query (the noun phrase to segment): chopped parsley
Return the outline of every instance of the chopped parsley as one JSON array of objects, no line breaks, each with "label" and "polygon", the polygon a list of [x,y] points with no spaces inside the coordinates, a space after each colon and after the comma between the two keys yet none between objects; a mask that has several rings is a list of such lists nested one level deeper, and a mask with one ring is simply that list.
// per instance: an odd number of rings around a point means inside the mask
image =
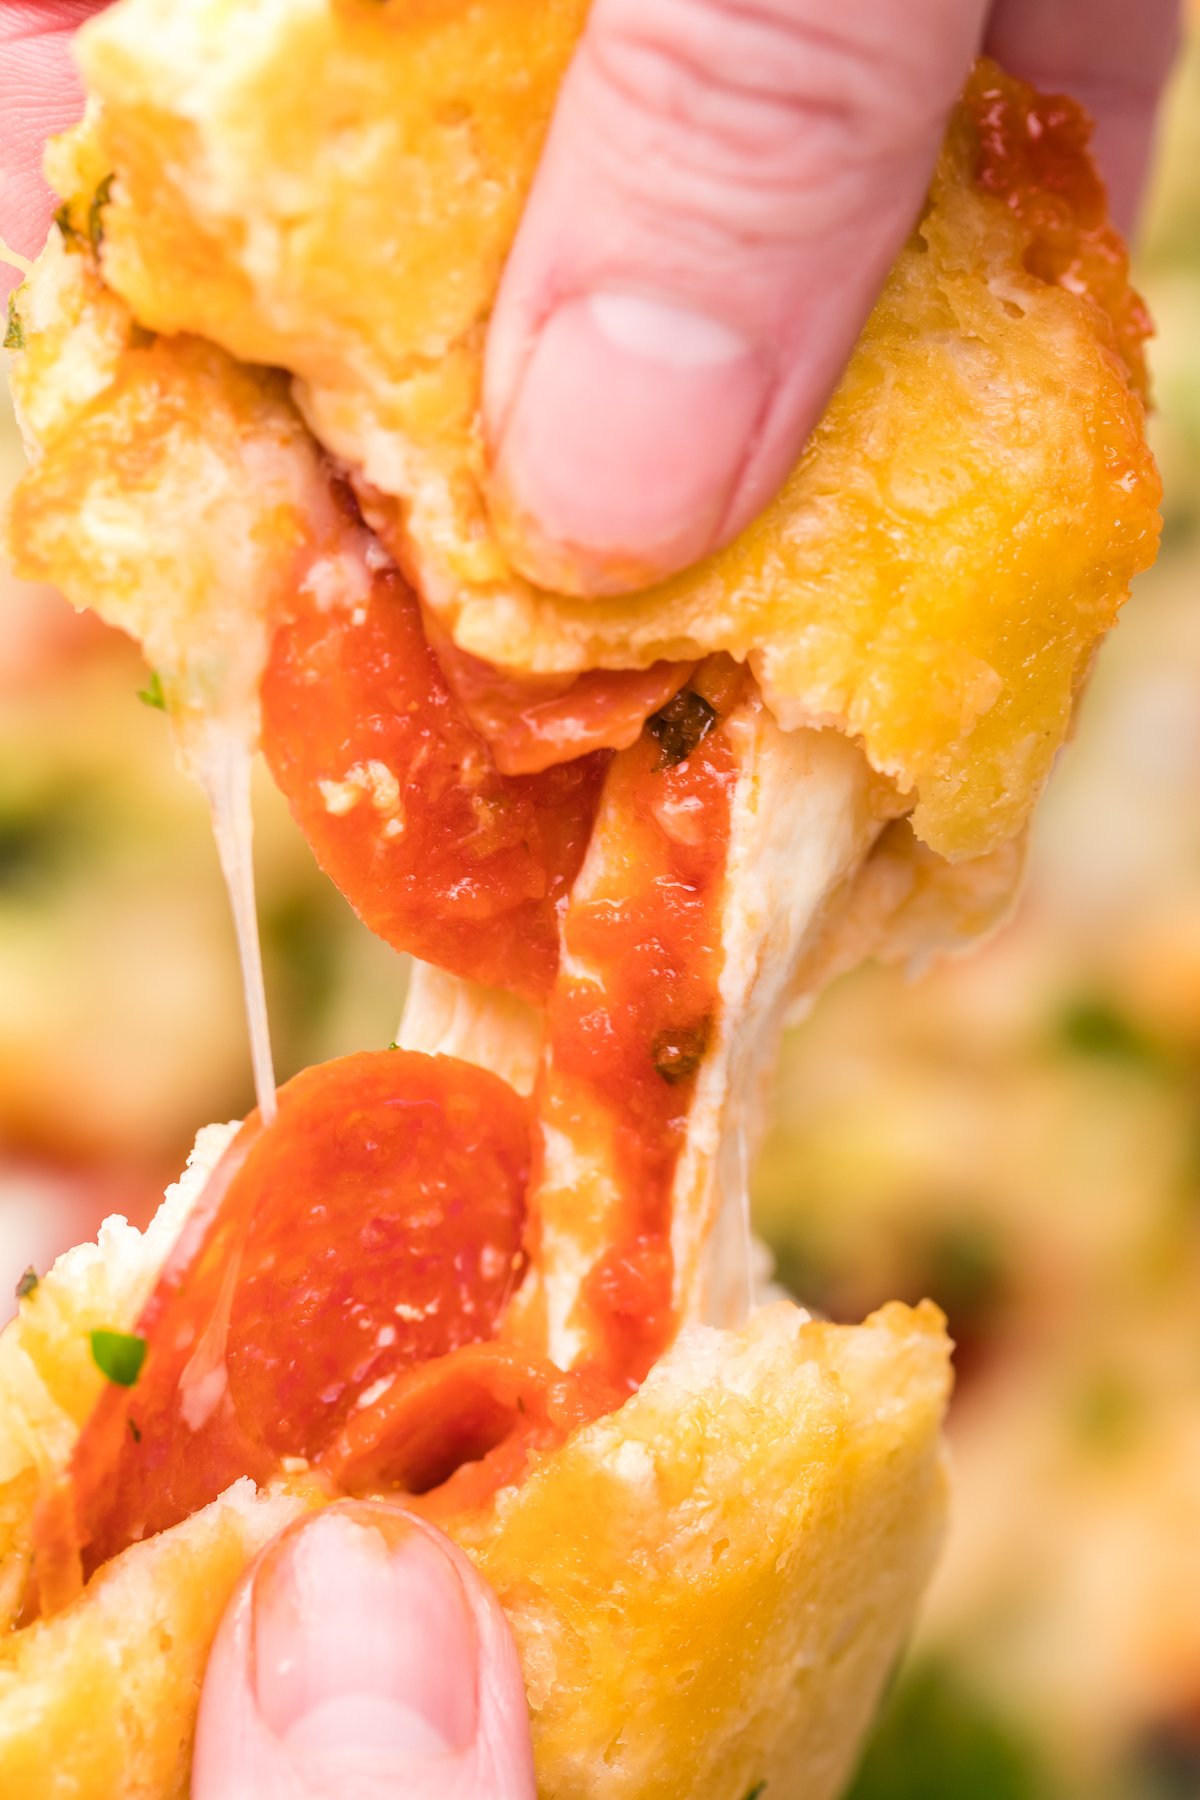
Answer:
[{"label": "chopped parsley", "polygon": [[142,1437],[142,1432],[131,1415],[128,1420],[128,1424],[129,1430],[135,1444],[140,1444]]},{"label": "chopped parsley", "polygon": [[743,1800],[760,1800],[760,1796],[764,1794],[767,1788],[767,1784],[766,1780],[761,1780],[749,1789]]},{"label": "chopped parsley", "polygon": [[82,235],[72,222],[70,203],[65,201],[54,214],[54,222],[58,229],[67,248],[74,248],[83,242]]},{"label": "chopped parsley", "polygon": [[22,321],[15,305],[15,296],[10,293],[8,301],[7,326],[3,342],[3,348],[11,350],[21,350],[25,348],[25,335]]},{"label": "chopped parsley", "polygon": [[95,1329],[89,1333],[93,1360],[107,1379],[119,1386],[132,1387],[140,1375],[147,1349],[146,1340],[140,1336],[103,1329]]},{"label": "chopped parsley", "polygon": [[143,704],[156,710],[165,711],[166,707],[166,700],[160,676],[157,671],[152,671],[145,687],[137,690],[137,697]]},{"label": "chopped parsley", "polygon": [[31,1296],[38,1287],[40,1279],[36,1270],[31,1264],[21,1276],[16,1285],[15,1295],[18,1300],[22,1300]]},{"label": "chopped parsley", "polygon": [[397,1040],[392,1040],[387,1047],[389,1051],[398,1051],[401,1047]]},{"label": "chopped parsley", "polygon": [[693,1026],[665,1029],[657,1034],[653,1042],[651,1054],[656,1073],[670,1085],[677,1085],[692,1076],[698,1068],[707,1050],[711,1031],[711,1021],[706,1017]]},{"label": "chopped parsley", "polygon": [[660,745],[660,755],[655,768],[660,771],[673,767],[686,760],[717,723],[718,715],[715,708],[699,694],[685,688],[647,720],[647,729]]},{"label": "chopped parsley", "polygon": [[87,217],[87,236],[93,251],[98,253],[104,238],[103,212],[110,200],[114,176],[110,173],[99,184],[89,205]]}]

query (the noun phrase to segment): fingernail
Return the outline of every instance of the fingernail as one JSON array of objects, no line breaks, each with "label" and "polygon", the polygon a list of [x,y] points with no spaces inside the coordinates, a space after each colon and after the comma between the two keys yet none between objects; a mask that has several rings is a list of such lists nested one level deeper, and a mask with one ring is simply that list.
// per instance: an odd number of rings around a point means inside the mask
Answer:
[{"label": "fingernail", "polygon": [[532,579],[582,592],[616,591],[682,568],[712,548],[766,405],[771,376],[768,358],[728,325],[673,304],[630,293],[597,293],[565,303],[544,325],[508,411],[493,463],[493,511],[510,554]]},{"label": "fingernail", "polygon": [[254,1683],[259,1715],[296,1762],[346,1766],[347,1759],[425,1760],[455,1755],[471,1744],[477,1728],[478,1646],[473,1618],[454,1566],[433,1541],[414,1527],[397,1542],[343,1514],[329,1513],[281,1544],[256,1575],[254,1599]]}]

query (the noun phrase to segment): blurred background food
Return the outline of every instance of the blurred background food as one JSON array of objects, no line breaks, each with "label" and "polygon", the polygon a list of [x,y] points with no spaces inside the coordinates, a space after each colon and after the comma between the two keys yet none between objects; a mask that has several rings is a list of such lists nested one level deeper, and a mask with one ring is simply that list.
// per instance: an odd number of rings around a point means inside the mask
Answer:
[{"label": "blurred background food", "polygon": [[[933,1295],[947,1310],[960,1351],[951,1431],[958,1479],[955,1528],[922,1627],[854,1791],[854,1800],[1196,1800],[1200,1795],[1200,29],[1193,29],[1168,110],[1161,163],[1141,248],[1139,277],[1158,322],[1155,438],[1167,489],[1164,550],[1099,662],[1077,733],[1039,816],[1028,888],[1016,916],[982,952],[909,985],[895,972],[870,969],[841,982],[786,1046],[776,1124],[756,1179],[757,1221],[798,1297],[838,1318],[857,1318],[885,1298]],[[0,1319],[23,1268],[44,1265],[113,1209],[144,1221],[203,1121],[240,1115],[253,1103],[232,936],[202,801],[175,771],[161,713],[138,701],[147,674],[129,645],[0,570]],[[393,1037],[404,988],[403,963],[364,930],[321,876],[264,775],[256,799],[260,909],[279,1074]],[[0,490],[20,465],[8,414],[0,420]]]}]

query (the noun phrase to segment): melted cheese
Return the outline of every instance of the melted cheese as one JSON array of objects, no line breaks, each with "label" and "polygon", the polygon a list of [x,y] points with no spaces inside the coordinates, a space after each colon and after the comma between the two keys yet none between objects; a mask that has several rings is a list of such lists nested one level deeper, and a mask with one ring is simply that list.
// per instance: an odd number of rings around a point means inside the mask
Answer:
[{"label": "melted cheese", "polygon": [[[881,826],[871,774],[860,751],[832,732],[782,732],[755,694],[727,722],[738,764],[722,910],[721,1011],[697,1081],[671,1195],[674,1301],[681,1318],[717,1317],[733,1325],[749,1314],[764,1283],[763,1255],[749,1232],[748,1177],[785,1012],[816,943],[838,932],[830,902],[845,900]],[[554,1360],[567,1367],[587,1350],[576,1315],[580,1288],[607,1243],[624,1196],[614,1146],[620,1118],[592,1111],[583,1128],[573,1133],[539,1116],[540,1174],[530,1197],[538,1254],[511,1316],[510,1329],[547,1347]],[[453,1053],[495,1070],[529,1093],[540,1027],[536,1015],[508,997],[417,963],[399,1039],[403,1047]],[[571,900],[584,902],[612,859],[621,859],[627,823],[609,796]],[[809,985],[820,985],[823,971],[814,964]]]},{"label": "melted cheese", "polygon": [[368,534],[334,504],[320,454],[291,405],[284,380],[272,371],[243,368],[218,349],[197,340],[153,340],[138,331],[126,306],[102,285],[90,256],[66,247],[56,230],[19,300],[27,347],[12,361],[12,386],[32,465],[14,493],[9,531],[18,573],[49,583],[138,640],[161,682],[180,763],[207,795],[236,934],[257,1097],[264,1119],[274,1116],[274,1080],[254,895],[249,768],[258,733],[258,691],[275,620],[295,587],[306,584],[328,603],[351,604],[369,591]]},{"label": "melted cheese", "polygon": [[403,1015],[397,1034],[397,1044],[400,1049],[460,1057],[494,1072],[525,1097],[532,1091],[541,1045],[542,1021],[540,1012],[510,993],[459,978],[418,959],[413,959]]},{"label": "melted cheese", "polygon": [[229,729],[211,725],[200,742],[191,744],[189,761],[193,772],[208,797],[215,840],[229,899],[236,937],[257,1102],[264,1123],[272,1123],[276,1112],[274,1072],[257,915],[252,850],[251,753],[247,744]]},{"label": "melted cheese", "polygon": [[[826,921],[829,903],[863,862],[880,828],[871,773],[860,750],[832,732],[783,732],[756,695],[729,722],[740,770],[733,800],[722,931],[723,957],[718,1028],[701,1069],[673,1194],[672,1235],[676,1305],[685,1318],[711,1310],[740,1319],[753,1296],[755,1259],[749,1232],[748,1183],[784,1022],[798,970]],[[724,1215],[720,1237],[713,1226]]]}]

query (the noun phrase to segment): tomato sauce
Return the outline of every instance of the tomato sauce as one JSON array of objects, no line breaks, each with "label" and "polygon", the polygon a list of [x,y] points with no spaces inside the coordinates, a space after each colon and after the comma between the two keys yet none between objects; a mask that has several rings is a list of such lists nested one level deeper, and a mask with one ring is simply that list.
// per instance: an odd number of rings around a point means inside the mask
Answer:
[{"label": "tomato sauce", "polygon": [[466,719],[425,640],[417,599],[395,570],[377,572],[362,606],[322,608],[314,596],[297,595],[292,615],[277,631],[262,688],[263,746],[270,768],[318,860],[370,928],[390,943],[457,974],[539,1001],[551,986],[557,961],[557,910],[583,859],[609,754],[603,750],[534,774],[502,775],[485,741]]},{"label": "tomato sauce", "polygon": [[1149,314],[1139,295],[1129,286],[1129,255],[1124,240],[1109,219],[1104,185],[1088,150],[1093,124],[1080,104],[1063,95],[1041,96],[983,63],[970,81],[963,99],[978,133],[977,183],[1015,212],[1029,235],[1025,265],[1037,278],[1090,298],[1111,318],[1117,348],[1139,392],[1146,392],[1146,369],[1142,345],[1153,329]]},{"label": "tomato sauce", "polygon": [[[736,701],[744,677],[728,657],[709,658],[677,701],[649,722],[636,746],[613,765],[605,800],[623,821],[619,850],[585,898],[576,895],[564,918],[564,969],[548,1005],[546,1053],[533,1105],[545,1126],[583,1143],[597,1118],[614,1146],[621,1209],[584,1283],[581,1305],[589,1349],[584,1363],[609,1379],[637,1384],[674,1335],[670,1195],[700,1069],[715,1028],[721,967],[722,890],[728,851],[731,795],[737,772],[733,752],[718,723]],[[539,1221],[531,1217],[534,1245]]]},{"label": "tomato sauce", "polygon": [[523,1270],[521,1239],[529,1165],[529,1123],[526,1105],[495,1075],[454,1059],[394,1051],[352,1056],[305,1072],[280,1090],[277,1121],[266,1128],[252,1115],[220,1162],[167,1262],[136,1328],[146,1344],[145,1362],[133,1387],[106,1387],[59,1485],[42,1503],[34,1520],[38,1583],[47,1611],[70,1599],[84,1576],[128,1544],[189,1517],[241,1475],[266,1480],[286,1457],[317,1458],[401,1371],[491,1337]]},{"label": "tomato sauce", "polygon": [[[362,1054],[306,1071],[280,1090],[275,1120],[248,1119],[209,1180],[135,1327],[146,1353],[132,1386],[106,1386],[62,1477],[41,1498],[34,1521],[37,1596],[47,1613],[71,1601],[94,1569],[130,1544],[185,1520],[243,1475],[263,1483],[297,1460],[337,1493],[401,1493],[439,1519],[483,1503],[571,1432],[616,1406],[666,1346],[673,1329],[670,1192],[693,1092],[715,1018],[720,961],[720,899],[735,765],[718,721],[735,700],[742,676],[725,657],[620,676],[600,672],[539,696],[445,650],[516,773],[503,773],[426,644],[418,602],[395,570],[383,569],[361,606],[328,606],[302,593],[277,631],[262,691],[265,753],[319,860],[379,935],[458,974],[548,1000],[549,1053],[541,1093],[552,1117],[556,1074],[583,1095],[580,1130],[599,1107],[617,1127],[621,1212],[583,1287],[589,1354],[569,1373],[493,1340],[526,1267],[525,1216],[531,1157],[529,1109],[503,1081],[470,1063],[402,1051]],[[620,852],[600,887],[565,911],[609,770]],[[556,975],[562,919],[566,950],[602,975],[601,985]],[[606,746],[548,767],[583,743]]]}]

